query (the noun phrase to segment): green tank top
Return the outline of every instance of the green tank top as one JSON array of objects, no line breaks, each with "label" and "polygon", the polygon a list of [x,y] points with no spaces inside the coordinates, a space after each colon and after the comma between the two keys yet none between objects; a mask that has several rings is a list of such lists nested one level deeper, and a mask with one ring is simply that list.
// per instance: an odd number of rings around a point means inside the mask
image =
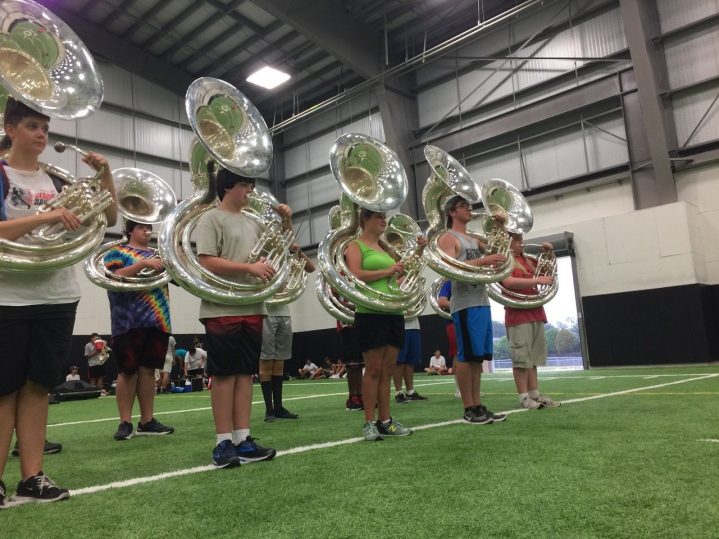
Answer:
[{"label": "green tank top", "polygon": [[[355,240],[361,251],[362,257],[361,269],[368,271],[372,271],[388,269],[397,262],[388,253],[372,249],[359,240]],[[389,284],[390,277],[385,277],[365,284],[373,289],[383,293],[390,293]],[[393,313],[384,313],[370,309],[357,305],[355,310],[359,313],[391,314]]]}]

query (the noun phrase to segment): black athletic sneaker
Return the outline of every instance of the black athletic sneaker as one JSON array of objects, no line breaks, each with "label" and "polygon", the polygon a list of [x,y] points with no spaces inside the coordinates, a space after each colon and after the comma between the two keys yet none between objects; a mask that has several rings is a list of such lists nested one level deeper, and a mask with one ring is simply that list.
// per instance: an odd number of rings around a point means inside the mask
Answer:
[{"label": "black athletic sneaker", "polygon": [[477,425],[489,424],[493,422],[492,417],[486,413],[486,409],[483,411],[479,410],[480,407],[473,407],[465,411],[462,419],[465,423]]},{"label": "black athletic sneaker", "polygon": [[38,475],[31,477],[24,481],[19,482],[15,496],[13,498],[13,502],[19,504],[33,501],[40,502],[52,502],[66,499],[71,496],[68,490],[57,487],[52,480],[41,471]]},{"label": "black athletic sneaker", "polygon": [[419,393],[415,391],[414,393],[410,394],[406,394],[406,399],[409,401],[421,401],[428,400],[428,398],[420,395]]},{"label": "black athletic sneaker", "polygon": [[130,439],[133,435],[133,428],[131,422],[121,422],[118,427],[118,429],[114,436],[114,440],[120,441]]},{"label": "black athletic sneaker", "polygon": [[406,403],[408,402],[408,398],[405,394],[404,392],[400,392],[395,395],[395,402],[398,404]]},{"label": "black athletic sneaker", "polygon": [[275,412],[274,416],[278,419],[298,419],[300,415],[292,413],[285,408],[283,407]]},{"label": "black athletic sneaker", "polygon": [[490,411],[483,405],[479,405],[475,407],[475,414],[480,415],[483,413],[487,415],[492,418],[492,422],[504,422],[507,418],[506,414],[496,414]]},{"label": "black athletic sneaker", "polygon": [[151,420],[144,424],[138,423],[136,431],[136,436],[147,435],[165,435],[170,434],[174,432],[174,428],[166,426],[162,424],[153,417]]},{"label": "black athletic sneaker", "polygon": [[235,446],[233,445],[231,440],[223,440],[214,448],[213,453],[212,461],[215,466],[219,468],[227,468],[240,466],[240,460],[236,452]]},{"label": "black athletic sneaker", "polygon": [[239,457],[241,463],[245,464],[246,463],[271,460],[276,456],[276,450],[272,448],[265,448],[260,446],[249,436],[239,444],[235,446],[236,455]]},{"label": "black athletic sneaker", "polygon": [[3,509],[8,507],[8,503],[6,503],[7,496],[7,492],[6,487],[3,481],[1,479],[0,482],[0,509]]},{"label": "black athletic sneaker", "polygon": [[[44,451],[43,449],[44,454],[56,454],[62,451],[62,444],[58,443],[48,442],[50,441],[45,440]],[[11,453],[15,457],[19,456],[19,449],[17,441]]]},{"label": "black athletic sneaker", "polygon": [[361,396],[354,395],[346,400],[345,408],[346,406],[346,411],[361,411],[364,409],[363,402]]},{"label": "black athletic sneaker", "polygon": [[275,415],[274,410],[266,410],[265,416],[264,417],[264,421],[267,422],[272,422],[276,419]]}]

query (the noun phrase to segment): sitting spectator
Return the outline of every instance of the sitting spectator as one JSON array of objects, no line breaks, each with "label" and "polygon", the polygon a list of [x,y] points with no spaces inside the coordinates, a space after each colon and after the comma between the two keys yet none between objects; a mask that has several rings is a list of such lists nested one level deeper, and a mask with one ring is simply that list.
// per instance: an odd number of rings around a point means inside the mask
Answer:
[{"label": "sitting spectator", "polygon": [[79,369],[77,366],[71,366],[69,370],[70,372],[66,376],[66,381],[78,381],[80,380]]},{"label": "sitting spectator", "polygon": [[430,359],[429,367],[424,369],[428,375],[442,375],[453,374],[452,368],[448,369],[446,366],[445,358],[441,354],[440,350],[436,350],[434,354]]},{"label": "sitting spectator", "polygon": [[299,378],[309,379],[310,378],[314,378],[315,373],[318,371],[318,367],[314,364],[310,358],[307,358],[304,366],[298,370]]},{"label": "sitting spectator", "polygon": [[194,344],[192,348],[186,353],[184,360],[184,373],[185,377],[203,377],[205,367],[207,360],[207,352],[205,351],[196,344]]},{"label": "sitting spectator", "polygon": [[332,365],[330,377],[334,379],[346,378],[347,376],[346,368],[342,359],[337,359],[335,363]]}]

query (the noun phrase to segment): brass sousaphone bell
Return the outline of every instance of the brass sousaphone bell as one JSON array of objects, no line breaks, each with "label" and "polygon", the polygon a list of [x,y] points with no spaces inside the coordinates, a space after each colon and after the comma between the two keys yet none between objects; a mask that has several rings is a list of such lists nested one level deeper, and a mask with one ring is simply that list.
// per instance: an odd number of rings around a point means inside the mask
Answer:
[{"label": "brass sousaphone bell", "polygon": [[277,271],[268,282],[258,281],[250,276],[236,280],[222,277],[209,271],[201,265],[191,243],[191,236],[200,216],[217,204],[216,197],[210,191],[210,177],[207,166],[211,159],[230,171],[252,179],[268,171],[272,161],[272,141],[264,119],[248,98],[228,82],[209,77],[194,80],[186,92],[185,109],[196,138],[190,150],[192,181],[195,189],[191,198],[184,201],[175,208],[162,223],[158,244],[163,265],[175,281],[193,295],[212,302],[235,305],[257,303],[274,295],[284,284],[289,272],[288,249],[293,237],[291,232],[281,230],[281,219],[273,208],[278,202],[268,193],[251,195],[249,207],[242,212],[264,230],[262,236],[250,255],[250,263],[264,257]]},{"label": "brass sousaphone bell", "polygon": [[[171,187],[160,177],[148,171],[135,168],[121,168],[113,171],[113,176],[116,186],[118,212],[125,218],[141,224],[160,224],[176,205],[176,196]],[[88,279],[94,284],[108,290],[120,292],[136,292],[153,289],[168,284],[172,277],[165,271],[157,272],[151,268],[145,268],[133,277],[121,277],[105,268],[104,258],[110,250],[127,242],[127,237],[119,240],[107,243],[85,260],[83,268]]]},{"label": "brass sousaphone bell", "polygon": [[[103,84],[93,58],[82,42],[68,26],[45,7],[28,0],[4,0],[0,5],[0,131],[8,95],[42,114],[58,119],[73,120],[86,117],[99,109],[103,96]],[[106,221],[103,211],[112,203],[112,197],[100,185],[100,172],[89,178],[77,178],[53,165],[40,164],[45,171],[58,177],[68,184],[57,196],[39,211],[49,211],[57,207],[64,207],[76,213],[84,225],[83,231],[67,237],[63,228],[52,225],[40,227],[27,236],[14,241],[0,239],[0,269],[4,271],[45,271],[71,265],[84,258],[100,244],[104,236]]]}]

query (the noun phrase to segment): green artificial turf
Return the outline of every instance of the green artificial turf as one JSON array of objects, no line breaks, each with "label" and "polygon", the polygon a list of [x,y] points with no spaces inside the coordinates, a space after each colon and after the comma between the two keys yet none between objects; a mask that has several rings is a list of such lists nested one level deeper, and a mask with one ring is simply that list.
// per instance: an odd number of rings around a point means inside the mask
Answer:
[{"label": "green artificial turf", "polygon": [[[74,495],[70,500],[52,504],[29,504],[0,511],[2,537],[226,537],[716,537],[719,520],[719,443],[699,440],[719,438],[719,376],[688,381],[708,373],[719,375],[718,366],[641,369],[600,369],[541,373],[541,391],[566,403],[560,408],[519,412],[511,372],[483,376],[483,401],[492,411],[515,410],[505,423],[481,426],[458,424],[462,409],[451,378],[416,375],[416,388],[430,400],[392,406],[392,415],[407,426],[426,426],[409,437],[370,443],[354,440],[361,436],[362,413],[344,411],[345,381],[288,382],[285,386],[286,407],[302,416],[296,421],[262,422],[264,408],[256,385],[252,432],[261,444],[276,447],[281,454],[273,461],[227,470],[212,470],[92,493]],[[45,457],[45,470],[60,486],[76,489],[209,465],[215,438],[207,392],[157,396],[157,419],[176,428],[176,434],[117,442],[111,438],[118,424],[113,398],[63,403],[50,408],[48,439],[64,443],[62,453]],[[4,477],[11,494],[18,479],[17,459],[11,456]],[[313,445],[345,440],[350,443],[327,447]],[[619,394],[614,393],[662,385],[656,388]],[[291,455],[281,453],[294,448],[305,448]]]}]

